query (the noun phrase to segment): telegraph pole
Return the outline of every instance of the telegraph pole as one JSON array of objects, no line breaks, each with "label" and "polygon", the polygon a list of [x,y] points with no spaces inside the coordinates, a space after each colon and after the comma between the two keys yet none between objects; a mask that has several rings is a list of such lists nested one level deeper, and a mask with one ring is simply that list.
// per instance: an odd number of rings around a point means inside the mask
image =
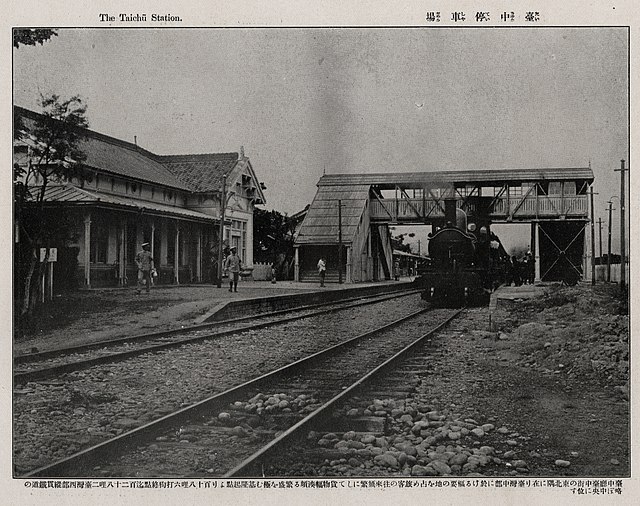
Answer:
[{"label": "telegraph pole", "polygon": [[598,220],[599,230],[599,265],[602,265],[602,219],[600,216]]},{"label": "telegraph pole", "polygon": [[607,282],[611,282],[611,248],[612,232],[611,234],[612,226],[612,203],[611,199],[606,203],[608,203],[608,245],[607,268]]},{"label": "telegraph pole", "polygon": [[223,177],[220,202],[221,210],[221,216],[219,230],[218,264],[217,275],[217,288],[221,288],[222,276],[222,265],[223,245],[224,223],[225,218],[226,198],[226,180],[227,176],[225,173]]},{"label": "telegraph pole", "polygon": [[591,186],[589,190],[591,207],[591,268],[591,284],[594,285],[596,284],[595,273],[595,260],[594,256],[595,250],[594,225],[594,210],[593,195],[594,197],[593,187]]},{"label": "telegraph pole", "polygon": [[343,281],[342,274],[342,234],[341,211],[341,200],[338,200],[338,279],[340,285]]},{"label": "telegraph pole", "polygon": [[620,221],[621,262],[620,287],[623,293],[626,289],[626,272],[625,237],[625,171],[629,170],[625,168],[625,160],[621,159],[621,168],[614,171],[621,171],[621,182],[620,205],[621,216]]}]

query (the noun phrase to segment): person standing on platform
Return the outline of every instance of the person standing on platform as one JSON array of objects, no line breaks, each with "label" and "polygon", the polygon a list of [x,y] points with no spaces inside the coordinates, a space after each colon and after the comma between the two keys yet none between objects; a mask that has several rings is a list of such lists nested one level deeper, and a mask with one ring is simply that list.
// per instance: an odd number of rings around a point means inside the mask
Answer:
[{"label": "person standing on platform", "polygon": [[240,258],[237,254],[237,249],[234,245],[230,250],[230,254],[225,260],[224,265],[224,269],[228,272],[230,285],[229,291],[232,292],[232,291],[237,292],[237,287],[242,263]]},{"label": "person standing on platform", "polygon": [[514,286],[521,286],[522,282],[521,278],[520,267],[518,258],[514,255],[513,257],[512,255],[512,275],[511,279],[513,280],[514,284]]},{"label": "person standing on platform", "polygon": [[533,285],[535,281],[535,260],[530,250],[528,250],[526,254],[527,262],[527,270],[526,274],[529,284]]},{"label": "person standing on platform", "polygon": [[149,293],[151,285],[151,273],[154,268],[154,263],[152,255],[150,251],[150,244],[146,242],[142,244],[142,250],[136,254],[135,260],[138,270],[137,293],[140,294],[142,285],[146,285],[146,292]]},{"label": "person standing on platform", "polygon": [[321,257],[318,262],[317,266],[320,279],[320,286],[323,287],[325,286],[326,264],[325,260]]}]

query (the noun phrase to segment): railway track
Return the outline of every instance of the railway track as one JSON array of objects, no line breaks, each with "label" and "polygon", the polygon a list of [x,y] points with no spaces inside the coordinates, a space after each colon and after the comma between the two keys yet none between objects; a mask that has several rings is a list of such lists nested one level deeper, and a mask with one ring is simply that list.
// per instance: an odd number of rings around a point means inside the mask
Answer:
[{"label": "railway track", "polygon": [[451,321],[460,311],[423,309],[381,327],[319,352],[178,411],[55,463],[28,473],[25,477],[91,476],[170,477],[261,475],[263,463],[294,439],[302,437],[311,428],[325,423],[335,406],[398,360]]},{"label": "railway track", "polygon": [[[21,355],[14,358],[14,384],[21,384],[53,377],[96,365],[127,359],[141,354],[150,353],[201,341],[283,324],[306,318],[328,314],[343,310],[382,302],[415,294],[420,290],[403,291],[399,293],[395,292],[388,294],[353,298],[342,301],[310,305],[287,310],[282,310],[251,316],[194,326],[187,329],[179,329],[127,337],[77,346],[44,351],[39,353]],[[259,322],[246,324],[250,320]]]},{"label": "railway track", "polygon": [[[305,431],[297,437],[284,439],[277,450],[253,457],[228,474],[232,476],[259,476],[267,477],[336,476],[340,477],[396,475],[402,471],[406,472],[418,463],[412,476],[436,475],[449,472],[465,474],[476,469],[462,469],[461,465],[469,460],[464,453],[482,455],[482,450],[472,444],[478,440],[470,432],[483,426],[474,420],[437,411],[431,401],[431,397],[421,394],[425,384],[429,386],[435,356],[443,355],[440,342],[459,338],[461,332],[454,322],[438,333],[438,343],[433,342],[431,333],[415,343],[406,353],[400,353],[355,388],[348,389],[330,409],[330,414],[324,416],[325,421],[317,431]],[[427,456],[445,463],[448,451],[458,454],[452,459],[454,469],[429,465]],[[374,457],[387,453],[379,462]]]}]

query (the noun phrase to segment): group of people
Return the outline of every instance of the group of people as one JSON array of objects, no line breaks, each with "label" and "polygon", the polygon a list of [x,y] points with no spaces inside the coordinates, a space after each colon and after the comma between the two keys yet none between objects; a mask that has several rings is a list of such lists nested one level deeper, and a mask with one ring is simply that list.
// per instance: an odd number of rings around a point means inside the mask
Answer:
[{"label": "group of people", "polygon": [[506,278],[505,284],[510,287],[512,283],[516,286],[520,286],[523,284],[533,284],[535,277],[535,262],[531,252],[529,250],[524,256],[519,258],[515,255],[507,259]]},{"label": "group of people", "polygon": [[[157,272],[154,265],[153,257],[151,252],[150,243],[146,242],[142,244],[142,250],[136,254],[135,261],[138,270],[137,293],[140,294],[143,287],[145,288],[147,293],[149,293],[154,277],[157,277]],[[237,288],[241,270],[242,270],[242,262],[237,253],[237,248],[234,246],[230,248],[230,253],[225,259],[223,264],[224,272],[228,273],[229,279],[229,292],[237,292]]]}]

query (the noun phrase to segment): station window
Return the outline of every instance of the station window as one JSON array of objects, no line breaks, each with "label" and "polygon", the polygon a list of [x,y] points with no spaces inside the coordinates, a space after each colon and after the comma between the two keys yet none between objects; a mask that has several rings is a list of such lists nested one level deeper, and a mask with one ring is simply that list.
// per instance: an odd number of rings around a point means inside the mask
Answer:
[{"label": "station window", "polygon": [[576,183],[574,182],[565,182],[564,185],[564,194],[567,195],[576,195]]},{"label": "station window", "polygon": [[243,262],[246,260],[246,253],[247,241],[246,237],[247,225],[246,221],[236,220],[232,220],[231,230],[227,231],[227,239],[230,246],[236,246],[238,254]]},{"label": "station window", "polygon": [[551,195],[561,195],[562,191],[562,183],[560,182],[549,182],[548,190],[548,194]]},{"label": "station window", "polygon": [[107,256],[109,237],[109,233],[108,226],[104,223],[97,221],[95,221],[91,229],[90,240],[90,263],[107,263]]},{"label": "station window", "polygon": [[169,224],[167,228],[167,265],[173,266],[175,258],[175,225]]},{"label": "station window", "polygon": [[509,196],[512,197],[521,197],[523,194],[523,187],[521,186],[509,186]]},{"label": "station window", "polygon": [[126,245],[126,254],[127,264],[130,265],[134,264],[137,251],[137,228],[136,221],[132,220],[128,220],[127,224]]}]

